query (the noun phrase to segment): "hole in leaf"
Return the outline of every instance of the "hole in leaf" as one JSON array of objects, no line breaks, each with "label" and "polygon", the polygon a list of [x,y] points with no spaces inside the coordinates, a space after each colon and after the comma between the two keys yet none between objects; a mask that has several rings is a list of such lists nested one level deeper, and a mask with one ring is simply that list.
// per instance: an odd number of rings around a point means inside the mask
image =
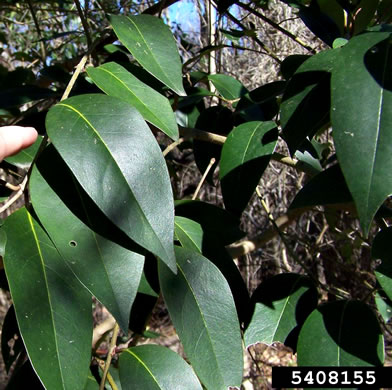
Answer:
[{"label": "hole in leaf", "polygon": [[72,247],[76,247],[77,246],[77,242],[73,240],[72,239],[69,243],[70,246]]}]

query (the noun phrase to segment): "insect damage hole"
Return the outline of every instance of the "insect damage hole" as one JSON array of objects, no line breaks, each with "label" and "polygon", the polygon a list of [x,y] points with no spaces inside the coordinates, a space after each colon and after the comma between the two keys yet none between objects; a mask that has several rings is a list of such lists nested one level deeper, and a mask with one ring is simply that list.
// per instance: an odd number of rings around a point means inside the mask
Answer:
[{"label": "insect damage hole", "polygon": [[69,243],[70,246],[72,247],[76,247],[77,246],[77,242],[73,240],[72,239]]}]

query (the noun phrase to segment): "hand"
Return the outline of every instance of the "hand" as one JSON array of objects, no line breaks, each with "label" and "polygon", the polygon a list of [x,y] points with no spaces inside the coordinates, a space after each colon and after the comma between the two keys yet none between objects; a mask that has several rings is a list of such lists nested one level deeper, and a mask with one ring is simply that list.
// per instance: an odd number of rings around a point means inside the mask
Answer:
[{"label": "hand", "polygon": [[13,155],[17,153],[21,150],[28,147],[33,144],[36,140],[38,135],[37,131],[33,127],[11,126],[0,127],[0,161],[9,156]]}]

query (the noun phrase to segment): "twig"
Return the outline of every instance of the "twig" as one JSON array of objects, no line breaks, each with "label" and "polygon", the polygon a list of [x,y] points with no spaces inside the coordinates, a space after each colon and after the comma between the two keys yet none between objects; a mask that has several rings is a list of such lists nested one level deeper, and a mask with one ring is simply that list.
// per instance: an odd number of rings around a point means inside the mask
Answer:
[{"label": "twig", "polygon": [[[258,249],[268,242],[273,238],[278,235],[278,230],[273,226],[260,234],[250,239],[237,242],[225,247],[232,258],[238,258]],[[300,215],[306,210],[304,209],[292,211],[275,219],[275,224],[278,229],[283,230],[289,225]]]},{"label": "twig", "polygon": [[[266,45],[256,37],[251,37],[257,44],[265,50],[268,55],[280,64],[282,62],[273,51],[273,50]],[[225,13],[229,19],[230,19],[240,27],[244,30],[247,30],[245,26],[234,16],[229,12]]]},{"label": "twig", "polygon": [[94,328],[93,334],[92,345],[92,349],[95,350],[98,346],[99,341],[100,341],[105,334],[110,331],[115,327],[116,321],[112,315],[111,314],[108,318]]},{"label": "twig", "polygon": [[174,149],[178,146],[185,141],[185,138],[181,137],[176,141],[167,146],[163,152],[163,155],[164,157]]},{"label": "twig", "polygon": [[196,199],[201,188],[209,172],[214,164],[216,160],[215,158],[211,158],[211,159],[197,187],[193,196],[192,195],[192,200],[194,200]]},{"label": "twig", "polygon": [[[33,5],[31,0],[28,0],[27,3],[33,19],[35,27],[37,31],[39,37],[42,39],[43,37],[39,23],[34,10]],[[41,39],[40,44],[41,47],[42,61],[45,66],[46,58],[46,50],[44,42]]]},{"label": "twig", "polygon": [[78,13],[82,23],[83,28],[85,32],[87,41],[88,48],[90,49],[90,48],[92,44],[92,40],[91,38],[89,26],[84,14],[80,3],[79,0],[74,0],[75,5],[77,9]]},{"label": "twig", "polygon": [[15,196],[10,196],[7,200],[4,205],[0,207],[0,213],[4,212],[5,211],[22,196],[28,180],[28,176],[26,175],[23,180],[19,187],[20,187],[18,191],[13,195]]},{"label": "twig", "polygon": [[236,3],[238,5],[249,12],[253,14],[276,29],[281,32],[285,35],[299,44],[310,52],[315,53],[315,50],[311,47],[305,43],[296,36],[290,32],[279,25],[248,5],[240,2]]},{"label": "twig", "polygon": [[[107,372],[107,379],[112,389],[113,390],[118,390],[118,388],[110,372]],[[97,361],[102,370],[104,370],[105,365],[105,361],[96,358]]]},{"label": "twig", "polygon": [[100,385],[99,390],[104,390],[105,386],[106,378],[107,378],[110,365],[112,358],[114,350],[115,352],[117,338],[119,333],[119,326],[116,322],[113,332],[108,353],[106,360]]},{"label": "twig", "polygon": [[16,185],[16,186],[12,184],[7,182],[4,180],[0,179],[0,185],[2,185],[7,188],[13,191],[18,191],[20,189],[20,185]]},{"label": "twig", "polygon": [[[227,138],[227,137],[209,132],[208,132],[194,128],[183,127],[179,127],[181,137],[182,136],[185,139],[191,139],[191,138],[212,143],[220,145],[224,144]],[[275,161],[279,162],[285,165],[307,173],[314,173],[307,170],[307,166],[300,161],[276,152],[271,155],[271,159]]]}]

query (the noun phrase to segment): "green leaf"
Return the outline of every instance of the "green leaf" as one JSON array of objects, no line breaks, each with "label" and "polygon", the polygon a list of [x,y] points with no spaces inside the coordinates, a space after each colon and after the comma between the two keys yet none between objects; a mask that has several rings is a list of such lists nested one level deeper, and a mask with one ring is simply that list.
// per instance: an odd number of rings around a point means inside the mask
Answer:
[{"label": "green leaf", "polygon": [[16,155],[5,158],[5,161],[18,167],[24,169],[28,168],[31,164],[39,148],[42,141],[42,137],[39,136],[33,145],[25,149],[24,149],[17,154]]},{"label": "green leaf", "polygon": [[354,28],[354,34],[356,35],[361,32],[368,27],[376,16],[376,12],[379,6],[379,0],[362,0],[355,11],[354,10],[355,15]]},{"label": "green leaf", "polygon": [[185,200],[175,201],[176,209],[176,215],[188,218],[200,224],[205,234],[214,239],[218,243],[222,245],[227,245],[236,241],[244,237],[245,233],[239,229],[239,220],[224,210],[214,205],[199,201]]},{"label": "green leaf", "polygon": [[229,100],[233,100],[240,99],[243,95],[247,93],[248,91],[239,81],[232,77],[224,74],[214,74],[207,77],[213,83],[215,87],[218,91],[225,99]]},{"label": "green leaf", "polygon": [[301,275],[297,274],[286,273],[275,276],[260,284],[253,294],[251,300],[254,307],[253,315],[244,335],[244,341],[247,348],[253,344],[260,343],[271,344],[277,341],[286,343],[290,335],[297,331],[307,317],[317,305],[318,299],[317,291],[310,279]]},{"label": "green leaf", "polygon": [[326,205],[347,203],[352,202],[352,197],[349,191],[341,170],[339,164],[335,164],[335,165],[323,171],[309,180],[296,195],[290,206],[290,209],[294,209],[319,205]]},{"label": "green leaf", "polygon": [[381,264],[377,268],[375,274],[378,282],[381,286],[390,300],[392,297],[392,258],[391,253],[392,226],[382,230],[378,233],[374,239],[372,247],[372,257],[381,260]]},{"label": "green leaf", "polygon": [[214,237],[208,235],[208,230],[204,231],[202,225],[190,219],[177,216],[175,218],[175,233],[180,242],[182,247],[199,252],[209,259],[222,273],[229,285],[234,299],[240,323],[248,321],[249,313],[249,304],[250,300],[248,291],[241,274],[233,260],[229,255],[223,245],[219,245]]},{"label": "green leaf", "polygon": [[89,369],[91,350],[92,329],[91,308],[91,296],[80,284],[59,254],[49,238],[38,222],[23,207],[6,219],[5,226],[8,238],[4,263],[17,318],[22,337],[33,366],[46,388],[51,389],[67,389],[71,390],[84,388]]},{"label": "green leaf", "polygon": [[353,38],[341,49],[337,58],[332,77],[332,107],[331,116],[334,140],[339,161],[348,186],[355,202],[363,231],[367,235],[372,220],[377,210],[388,195],[392,194],[392,166],[390,157],[392,152],[392,145],[390,141],[392,134],[392,113],[391,109],[392,101],[392,77],[391,72],[385,71],[392,66],[391,33],[366,33]]},{"label": "green leaf", "polygon": [[168,26],[164,24],[162,20],[150,15],[142,14],[134,16],[110,15],[110,22],[117,36],[121,42],[131,53],[136,60],[149,72],[180,96],[185,96],[186,94],[183,88],[182,79],[182,67],[179,55],[174,38]]},{"label": "green leaf", "polygon": [[99,390],[99,385],[94,377],[89,375],[87,379],[87,382],[85,387],[84,390]]},{"label": "green leaf", "polygon": [[[281,123],[283,130],[283,137],[287,143],[292,154],[297,150],[308,136],[311,138],[318,131],[329,122],[330,100],[330,73],[334,65],[336,54],[336,50],[326,50],[315,55],[307,59],[297,70],[288,84],[281,103]],[[317,105],[313,104],[317,100]]]},{"label": "green leaf", "polygon": [[178,263],[178,275],[174,275],[163,265],[159,263],[159,277],[163,295],[171,318],[182,343],[186,355],[205,387],[210,390],[225,390],[230,386],[240,386],[242,381],[243,354],[239,323],[232,295],[228,284],[222,274],[213,264],[200,254],[183,248],[176,248],[176,255]]},{"label": "green leaf", "polygon": [[141,345],[126,350],[121,353],[119,361],[119,365],[121,384],[123,390],[143,389],[144,390],[171,390],[176,389],[203,390],[191,367],[178,355],[169,349],[158,345]]},{"label": "green leaf", "polygon": [[198,223],[190,219],[184,217],[176,216],[175,219],[175,234],[178,239],[183,247],[196,251],[201,252],[202,248],[203,236],[203,231],[202,226]]},{"label": "green leaf", "polygon": [[176,267],[173,246],[174,224],[173,198],[170,180],[161,151],[154,137],[138,111],[127,103],[110,96],[97,94],[77,96],[63,101],[49,110],[46,121],[48,134],[61,156],[83,188],[109,219],[139,245],[155,254],[175,272]]},{"label": "green leaf", "polygon": [[[30,192],[33,205],[35,211],[57,249],[79,280],[112,314],[116,319],[124,332],[128,331],[128,324],[131,307],[137,292],[143,268],[144,260],[143,256],[128,250],[97,234],[77,218],[50,186],[57,179],[68,183],[67,191],[71,191],[70,185],[75,187],[75,182],[70,172],[59,168],[59,164],[55,164],[55,173],[51,164],[55,161],[42,154],[37,164],[33,169],[30,181]],[[82,199],[75,188],[73,190],[76,203],[80,202],[80,208],[86,211],[86,219],[90,219]],[[48,154],[46,149],[43,154]]]},{"label": "green leaf", "polygon": [[168,99],[145,84],[140,81],[123,67],[113,62],[109,62],[96,68],[88,67],[87,72],[97,86],[110,96],[114,96],[126,101],[135,107],[141,113],[145,120],[157,127],[174,140],[178,139],[178,128],[176,122],[175,116],[172,110]]},{"label": "green leaf", "polygon": [[391,300],[377,292],[375,295],[375,303],[377,307],[378,312],[380,313],[383,318],[384,322],[387,323],[392,317],[392,304]]},{"label": "green leaf", "polygon": [[337,301],[323,305],[313,311],[304,324],[299,335],[297,354],[299,366],[331,366],[335,367],[352,366],[377,366],[382,365],[384,358],[383,338],[377,318],[371,309],[364,303],[357,301]]},{"label": "green leaf", "polygon": [[0,256],[3,257],[4,257],[5,253],[5,249],[7,238],[5,230],[1,226],[0,231]]},{"label": "green leaf", "polygon": [[223,198],[227,210],[239,216],[246,207],[253,194],[256,187],[269,162],[276,145],[278,135],[275,122],[247,122],[237,127],[231,131],[226,140],[222,149],[219,175],[221,182]]}]

